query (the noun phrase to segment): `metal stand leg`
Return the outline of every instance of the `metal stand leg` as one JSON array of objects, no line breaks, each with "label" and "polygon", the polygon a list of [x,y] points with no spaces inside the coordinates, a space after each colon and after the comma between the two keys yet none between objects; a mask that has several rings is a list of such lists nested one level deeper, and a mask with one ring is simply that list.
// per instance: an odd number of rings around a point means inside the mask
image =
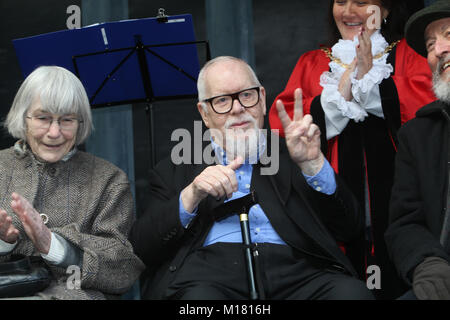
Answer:
[{"label": "metal stand leg", "polygon": [[149,128],[149,137],[150,151],[150,155],[151,169],[155,168],[156,162],[155,148],[154,137],[154,110],[153,105],[152,103],[148,103],[146,107],[146,112],[148,120]]}]

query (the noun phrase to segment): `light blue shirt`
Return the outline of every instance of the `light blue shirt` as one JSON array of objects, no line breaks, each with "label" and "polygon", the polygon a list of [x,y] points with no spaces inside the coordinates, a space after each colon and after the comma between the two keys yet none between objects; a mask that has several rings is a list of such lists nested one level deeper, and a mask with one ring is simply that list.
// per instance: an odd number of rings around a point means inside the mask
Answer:
[{"label": "light blue shirt", "polygon": [[[249,211],[249,220],[251,239],[252,243],[262,243],[264,242],[278,244],[286,244],[273,228],[269,220],[259,204],[255,204]],[[213,225],[203,245],[205,246],[220,242],[242,243],[242,238],[238,214],[234,214],[220,221],[216,221]],[[308,176],[303,174],[308,184],[317,191],[330,195],[334,193],[336,189],[336,184],[334,172],[327,159],[319,172],[314,176]],[[226,200],[225,202],[242,197],[250,193],[252,172],[253,168],[252,164],[245,163],[235,171],[238,184],[238,190],[234,192],[231,198]],[[182,202],[180,193],[179,202],[179,212],[181,224],[186,228],[195,216],[197,212],[197,207],[192,214],[188,212],[184,209]],[[212,144],[216,155],[223,155],[223,157],[219,157],[219,162],[226,165],[228,163],[225,152],[219,146],[213,142]]]}]

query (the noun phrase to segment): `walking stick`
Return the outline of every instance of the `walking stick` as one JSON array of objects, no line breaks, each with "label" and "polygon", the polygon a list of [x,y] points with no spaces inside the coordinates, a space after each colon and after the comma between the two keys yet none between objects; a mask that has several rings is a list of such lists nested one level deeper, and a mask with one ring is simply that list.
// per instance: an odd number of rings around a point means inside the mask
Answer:
[{"label": "walking stick", "polygon": [[216,218],[216,220],[221,220],[233,213],[234,214],[239,213],[239,217],[242,237],[244,248],[245,260],[247,272],[250,295],[251,300],[258,300],[258,294],[255,277],[255,264],[252,252],[252,246],[250,234],[249,220],[248,215],[251,207],[257,203],[256,191],[253,191],[245,196],[225,203],[220,207],[218,209],[219,214]]}]

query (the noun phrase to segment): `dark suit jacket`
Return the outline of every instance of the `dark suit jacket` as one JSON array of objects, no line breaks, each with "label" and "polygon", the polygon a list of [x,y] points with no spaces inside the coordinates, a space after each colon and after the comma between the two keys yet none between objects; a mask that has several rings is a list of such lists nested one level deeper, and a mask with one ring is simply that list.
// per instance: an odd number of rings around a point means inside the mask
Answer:
[{"label": "dark suit jacket", "polygon": [[[337,176],[337,189],[334,195],[328,196],[314,190],[307,184],[299,168],[291,160],[285,147],[281,146],[278,174],[271,176],[260,175],[261,164],[254,164],[251,187],[257,193],[260,205],[268,217],[275,230],[285,242],[315,260],[346,273],[356,275],[352,265],[337,244],[335,240],[346,242],[360,235],[363,230],[363,216],[360,212],[356,200]],[[179,269],[183,267],[183,262],[191,250],[201,246],[213,223],[213,215],[216,209],[224,200],[218,201],[212,197],[208,197],[199,204],[197,216],[186,229],[181,225],[179,217],[179,193],[199,175],[207,165],[173,165],[169,158],[157,165],[150,178],[151,187],[150,204],[145,214],[136,221],[130,237],[136,253],[144,262],[148,269],[149,281],[144,285],[143,298],[159,299],[165,297],[165,291]]]}]

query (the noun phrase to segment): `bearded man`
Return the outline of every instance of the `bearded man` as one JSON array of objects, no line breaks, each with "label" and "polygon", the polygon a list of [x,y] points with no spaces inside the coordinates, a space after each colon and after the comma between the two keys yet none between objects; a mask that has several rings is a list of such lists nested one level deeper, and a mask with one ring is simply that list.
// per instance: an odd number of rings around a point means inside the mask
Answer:
[{"label": "bearded man", "polygon": [[286,144],[279,153],[270,155],[279,157],[279,170],[271,175],[263,174],[264,164],[259,157],[272,146],[271,140],[262,133],[266,108],[266,93],[251,67],[241,59],[230,57],[218,57],[208,62],[200,72],[198,80],[198,109],[205,125],[210,131],[212,148],[218,165],[194,164],[174,165],[169,158],[158,164],[150,176],[151,190],[148,210],[134,225],[131,238],[136,253],[146,263],[149,282],[144,283],[142,297],[152,299],[183,299],[196,300],[249,299],[249,289],[241,230],[237,212],[223,216],[218,215],[223,203],[240,198],[255,190],[259,200],[249,211],[250,236],[254,258],[254,269],[259,299],[374,299],[365,284],[356,278],[356,273],[350,262],[337,245],[337,241],[346,242],[359,236],[363,230],[363,217],[353,196],[338,178],[320,150],[320,132],[310,115],[303,116],[300,89],[295,92],[295,115],[291,120],[280,100],[278,107],[286,135]]},{"label": "bearded man", "polygon": [[416,118],[405,124],[398,132],[399,145],[397,154],[395,172],[395,181],[392,191],[390,207],[390,225],[384,235],[390,255],[402,279],[412,288],[402,299],[450,299],[450,242],[449,238],[450,228],[450,191],[449,187],[450,151],[449,145],[450,123],[450,1],[438,1],[413,15],[406,24],[406,38],[409,45],[417,52],[427,58],[433,75],[433,89],[438,100],[420,109],[416,114]]}]

